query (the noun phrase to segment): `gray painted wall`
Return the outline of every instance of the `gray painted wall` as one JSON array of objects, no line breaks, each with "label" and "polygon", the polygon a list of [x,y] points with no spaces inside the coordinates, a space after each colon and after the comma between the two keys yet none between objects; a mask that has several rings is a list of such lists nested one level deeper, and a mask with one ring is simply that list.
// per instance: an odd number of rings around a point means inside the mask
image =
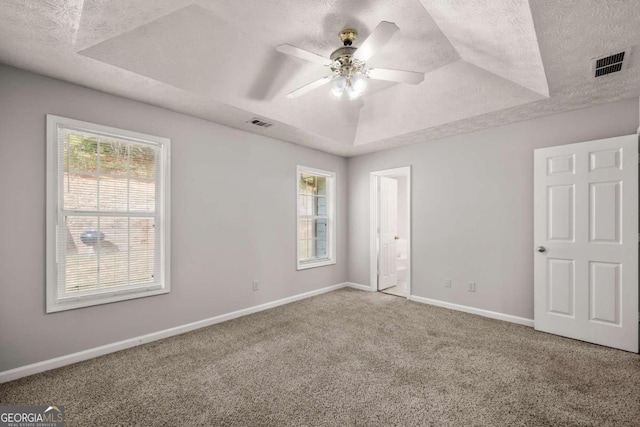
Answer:
[{"label": "gray painted wall", "polygon": [[[0,371],[157,331],[344,282],[347,278],[346,159],[302,147],[232,129],[209,122],[4,66],[0,66],[0,279]],[[45,117],[46,113],[172,138],[172,292],[169,294],[45,315]],[[295,231],[296,212],[295,184],[297,163],[337,172],[337,265],[296,272]],[[253,279],[260,280],[261,291],[253,292]]]},{"label": "gray painted wall", "polygon": [[[635,133],[638,126],[638,99],[635,98],[585,109],[362,156],[349,159],[349,281],[369,286],[369,172],[412,164],[412,290],[414,295],[533,319],[533,152],[535,148],[580,142]],[[466,292],[467,281],[477,281],[477,293]],[[453,279],[453,287],[449,289],[443,286],[447,278]]]},{"label": "gray painted wall", "polygon": [[[347,281],[369,284],[369,171],[407,165],[413,165],[413,290],[417,295],[529,318],[533,317],[532,164],[533,148],[563,144],[634,133],[638,127],[638,98],[345,160],[322,152],[231,129],[195,118],[0,65],[0,281],[0,371],[153,332]],[[45,116],[49,113],[172,138],[172,290],[170,294],[46,315],[44,311],[45,243]],[[338,265],[296,272],[295,267],[295,166],[299,164],[338,172]],[[479,284],[476,294],[464,291],[467,279]],[[253,292],[250,283],[255,279],[261,282],[261,291]],[[454,280],[452,290],[442,286],[446,277]]]}]

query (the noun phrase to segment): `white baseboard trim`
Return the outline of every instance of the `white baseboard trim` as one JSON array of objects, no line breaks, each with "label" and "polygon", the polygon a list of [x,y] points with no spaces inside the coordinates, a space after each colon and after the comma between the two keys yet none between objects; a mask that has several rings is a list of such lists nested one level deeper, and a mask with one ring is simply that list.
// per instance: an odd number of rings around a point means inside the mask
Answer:
[{"label": "white baseboard trim", "polygon": [[345,285],[347,287],[356,289],[364,291],[372,291],[371,287],[367,285],[359,284],[350,282],[346,282]]},{"label": "white baseboard trim", "polygon": [[422,303],[459,311],[508,322],[509,322],[530,327],[534,327],[534,320],[487,310],[461,305],[428,298],[412,295],[409,296],[409,300]]},{"label": "white baseboard trim", "polygon": [[111,353],[184,333],[230,320],[290,303],[339,289],[348,286],[348,282],[335,285],[300,294],[274,301],[224,314],[206,319],[163,330],[78,352],[31,364],[0,372],[0,384],[28,376],[76,363]]}]

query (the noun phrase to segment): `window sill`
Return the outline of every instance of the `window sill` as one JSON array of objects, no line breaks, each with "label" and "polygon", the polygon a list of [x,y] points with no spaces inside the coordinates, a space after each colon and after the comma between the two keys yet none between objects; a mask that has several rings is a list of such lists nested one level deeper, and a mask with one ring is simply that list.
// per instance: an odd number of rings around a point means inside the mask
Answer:
[{"label": "window sill", "polygon": [[312,261],[308,262],[300,263],[297,264],[297,269],[298,271],[307,269],[337,264],[335,259],[328,259],[326,260]]},{"label": "window sill", "polygon": [[169,293],[171,289],[165,288],[152,288],[141,290],[128,292],[124,292],[114,295],[97,295],[94,297],[87,297],[75,299],[73,298],[47,304],[46,313],[52,313],[80,308],[111,303],[121,301],[135,299]]}]

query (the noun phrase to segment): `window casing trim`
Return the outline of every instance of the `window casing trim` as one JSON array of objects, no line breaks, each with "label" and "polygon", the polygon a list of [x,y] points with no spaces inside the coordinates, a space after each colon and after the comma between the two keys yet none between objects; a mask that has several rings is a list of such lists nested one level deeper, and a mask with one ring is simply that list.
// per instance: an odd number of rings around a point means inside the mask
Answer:
[{"label": "window casing trim", "polygon": [[[170,255],[170,139],[48,114],[46,114],[46,141],[47,145],[46,168],[46,296],[45,312],[50,313],[149,296],[169,293],[171,272]],[[93,293],[89,295],[67,296],[58,297],[58,265],[60,258],[57,250],[58,228],[62,206],[58,168],[58,131],[60,127],[67,129],[113,137],[139,144],[151,145],[160,148],[161,158],[158,166],[161,177],[160,181],[158,210],[155,216],[160,231],[159,236],[158,265],[163,271],[158,283],[144,283],[137,285],[111,289]],[[99,214],[107,217],[113,213],[106,211]]]},{"label": "window casing trim", "polygon": [[[336,172],[324,170],[298,165],[297,168],[295,187],[296,215],[296,267],[298,271],[313,268],[336,264],[336,230],[337,226],[336,217],[336,181],[337,176]],[[322,176],[329,178],[327,188],[327,201],[328,207],[327,211],[328,231],[328,238],[329,242],[327,250],[327,257],[321,258],[314,258],[303,260],[299,259],[300,247],[300,230],[299,226],[301,217],[299,211],[299,182],[301,173],[306,173],[311,175]]]}]

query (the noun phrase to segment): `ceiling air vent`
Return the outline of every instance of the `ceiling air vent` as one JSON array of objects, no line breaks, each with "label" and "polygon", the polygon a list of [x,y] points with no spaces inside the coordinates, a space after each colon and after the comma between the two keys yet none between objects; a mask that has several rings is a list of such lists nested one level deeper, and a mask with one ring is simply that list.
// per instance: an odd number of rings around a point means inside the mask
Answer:
[{"label": "ceiling air vent", "polygon": [[623,50],[616,53],[593,59],[592,62],[592,76],[595,78],[622,71],[626,67],[629,56],[629,50]]},{"label": "ceiling air vent", "polygon": [[245,123],[247,123],[262,127],[267,128],[272,126],[273,124],[254,117],[250,120]]}]

